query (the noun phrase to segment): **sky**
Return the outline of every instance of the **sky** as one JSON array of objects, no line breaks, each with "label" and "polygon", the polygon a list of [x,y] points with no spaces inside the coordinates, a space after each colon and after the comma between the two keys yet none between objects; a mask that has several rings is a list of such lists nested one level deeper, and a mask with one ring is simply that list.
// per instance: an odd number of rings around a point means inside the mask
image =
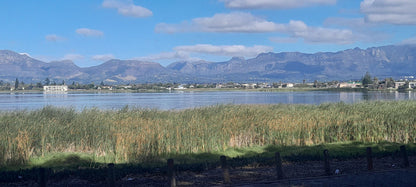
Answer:
[{"label": "sky", "polygon": [[261,53],[272,52],[301,52],[305,53],[332,52],[358,47],[363,49],[387,45],[416,44],[416,0],[410,0],[209,0],[27,0],[23,1],[11,0],[0,0],[0,49],[15,51],[46,62],[65,60],[71,60],[80,67],[88,67],[101,64],[111,59],[134,60],[157,62],[165,66],[176,61],[193,61],[204,60],[216,62],[226,61],[234,57],[252,58]]}]

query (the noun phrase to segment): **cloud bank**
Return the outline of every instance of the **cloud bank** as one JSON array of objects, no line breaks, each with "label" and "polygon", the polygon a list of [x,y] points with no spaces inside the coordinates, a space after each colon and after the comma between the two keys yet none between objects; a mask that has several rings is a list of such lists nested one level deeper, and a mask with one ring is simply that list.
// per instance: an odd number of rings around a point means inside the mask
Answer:
[{"label": "cloud bank", "polygon": [[153,15],[152,11],[150,11],[150,10],[140,6],[134,4],[132,0],[125,1],[109,0],[104,0],[102,4],[102,7],[106,8],[110,8],[117,9],[117,12],[122,15],[130,17],[138,17],[136,18],[144,17],[148,17]]},{"label": "cloud bank", "polygon": [[360,5],[361,12],[365,14],[365,20],[368,22],[381,23],[398,24],[403,25],[407,24],[412,25],[416,24],[416,0],[364,0]]},{"label": "cloud bank", "polygon": [[177,32],[222,32],[226,33],[239,32],[251,33],[268,32],[272,32],[281,29],[282,25],[271,22],[261,18],[256,17],[249,13],[237,12],[232,12],[234,13],[222,14],[223,13],[216,14],[212,17],[208,17],[196,18],[190,22],[183,22],[179,24],[171,24],[161,23],[156,26],[155,31],[158,32],[176,33]]},{"label": "cloud bank", "polygon": [[239,9],[284,9],[295,8],[312,6],[317,5],[332,5],[336,3],[336,0],[220,0],[220,1],[224,2],[226,7],[228,8]]},{"label": "cloud bank", "polygon": [[198,45],[178,46],[173,49],[176,51],[192,53],[208,54],[212,55],[223,56],[237,56],[252,57],[257,55],[261,53],[269,52],[273,51],[273,47],[266,46],[260,45],[254,45],[253,47],[249,47],[242,45],[221,45],[201,44],[196,44]]},{"label": "cloud bank", "polygon": [[174,47],[173,52],[166,52],[148,56],[135,58],[136,60],[153,61],[171,59],[183,60],[190,61],[196,61],[202,59],[192,57],[191,58],[192,54],[200,54],[222,56],[231,57],[235,56],[244,57],[252,57],[256,56],[261,53],[272,52],[274,48],[269,46],[255,45],[251,47],[240,45],[222,45],[200,44],[196,45],[187,45]]},{"label": "cloud bank", "polygon": [[293,38],[300,38],[309,43],[328,43],[345,44],[354,43],[356,39],[352,31],[347,29],[336,29],[320,27],[312,27],[307,25],[301,21],[292,20],[288,23],[285,24],[272,22],[259,17],[257,17],[249,13],[233,12],[234,13],[222,14],[216,14],[211,17],[194,18],[191,22],[183,22],[179,24],[169,24],[163,23],[156,25],[155,30],[157,32],[175,33],[180,32],[204,32],[227,33],[271,33],[273,32],[286,34]]},{"label": "cloud bank", "polygon": [[92,56],[92,59],[96,61],[107,61],[113,59],[115,59],[115,56],[111,54],[99,54],[101,55],[96,55]]}]

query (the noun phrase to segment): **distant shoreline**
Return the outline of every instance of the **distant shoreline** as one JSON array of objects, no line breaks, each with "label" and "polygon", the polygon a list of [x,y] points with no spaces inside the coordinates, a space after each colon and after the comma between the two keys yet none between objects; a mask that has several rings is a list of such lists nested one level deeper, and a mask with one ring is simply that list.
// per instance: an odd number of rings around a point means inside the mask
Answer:
[{"label": "distant shoreline", "polygon": [[[370,91],[387,92],[391,92],[398,91],[398,89],[382,89],[382,90],[363,88],[259,88],[255,89],[239,88],[190,88],[188,89],[157,90],[155,89],[140,89],[136,90],[126,89],[118,89],[112,90],[104,89],[100,90],[96,89],[71,89],[66,92],[69,93],[79,92],[94,93],[155,93],[178,92],[211,92],[232,91],[236,91],[257,92],[265,92],[263,91],[272,92],[294,92],[317,91],[328,91],[351,92],[365,92]],[[1,90],[0,93],[8,93],[13,94],[13,93],[17,94],[22,93],[43,93],[46,91],[40,90],[27,90],[9,91]],[[408,91],[413,91],[409,89]]]}]

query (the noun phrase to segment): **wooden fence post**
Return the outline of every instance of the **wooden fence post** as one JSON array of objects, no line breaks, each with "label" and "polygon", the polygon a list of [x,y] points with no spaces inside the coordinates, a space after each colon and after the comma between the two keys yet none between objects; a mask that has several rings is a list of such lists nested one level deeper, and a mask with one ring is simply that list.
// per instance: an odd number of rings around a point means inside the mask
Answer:
[{"label": "wooden fence post", "polygon": [[46,177],[46,169],[41,167],[40,169],[39,167],[39,180],[38,178],[39,186],[42,187],[46,187],[47,180]]},{"label": "wooden fence post", "polygon": [[331,175],[330,167],[329,158],[329,154],[327,149],[325,149],[323,153],[324,155],[324,162],[325,174],[327,175]]},{"label": "wooden fence post", "polygon": [[167,166],[168,172],[167,170],[168,178],[168,186],[172,187],[176,187],[176,181],[174,169],[174,160],[172,159],[168,159],[167,162]]},{"label": "wooden fence post", "polygon": [[401,152],[403,159],[403,166],[407,168],[407,166],[408,168],[410,164],[409,163],[408,157],[405,146],[403,145],[401,146],[400,147]]},{"label": "wooden fence post", "polygon": [[111,187],[115,187],[115,180],[114,169],[114,165],[115,164],[111,163],[109,164],[108,165],[108,169],[107,167],[108,172],[107,174],[108,186]]},{"label": "wooden fence post", "polygon": [[221,156],[220,159],[221,163],[221,167],[223,171],[224,184],[225,183],[231,183],[230,179],[229,170],[227,165],[226,158],[225,156]]},{"label": "wooden fence post", "polygon": [[372,170],[373,168],[373,164],[372,153],[372,149],[371,147],[367,147],[366,152],[367,162],[367,166],[368,170]]},{"label": "wooden fence post", "polygon": [[278,179],[283,179],[284,177],[283,171],[282,168],[282,162],[281,157],[279,152],[276,152],[275,154],[276,166],[276,170]]}]

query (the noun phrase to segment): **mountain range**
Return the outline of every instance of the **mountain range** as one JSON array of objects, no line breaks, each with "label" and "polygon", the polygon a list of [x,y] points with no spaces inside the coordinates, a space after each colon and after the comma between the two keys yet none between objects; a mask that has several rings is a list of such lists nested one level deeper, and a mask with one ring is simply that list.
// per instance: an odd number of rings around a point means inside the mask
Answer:
[{"label": "mountain range", "polygon": [[0,50],[0,80],[11,82],[17,78],[23,81],[37,83],[47,78],[59,82],[63,80],[84,83],[99,82],[103,81],[108,84],[127,83],[177,82],[184,83],[241,82],[298,81],[304,80],[308,81],[353,80],[360,79],[367,72],[374,76],[381,78],[389,77],[398,78],[402,76],[414,76],[416,68],[416,45],[392,45],[363,49],[357,48],[334,52],[322,52],[311,54],[297,52],[263,53],[254,58],[248,59],[236,57],[224,62],[192,61],[185,61],[175,62],[165,67],[155,62],[147,62],[135,60],[123,60],[113,59],[96,66],[82,68],[68,60],[61,61],[45,62],[32,58],[25,54],[21,54],[7,50]]}]

